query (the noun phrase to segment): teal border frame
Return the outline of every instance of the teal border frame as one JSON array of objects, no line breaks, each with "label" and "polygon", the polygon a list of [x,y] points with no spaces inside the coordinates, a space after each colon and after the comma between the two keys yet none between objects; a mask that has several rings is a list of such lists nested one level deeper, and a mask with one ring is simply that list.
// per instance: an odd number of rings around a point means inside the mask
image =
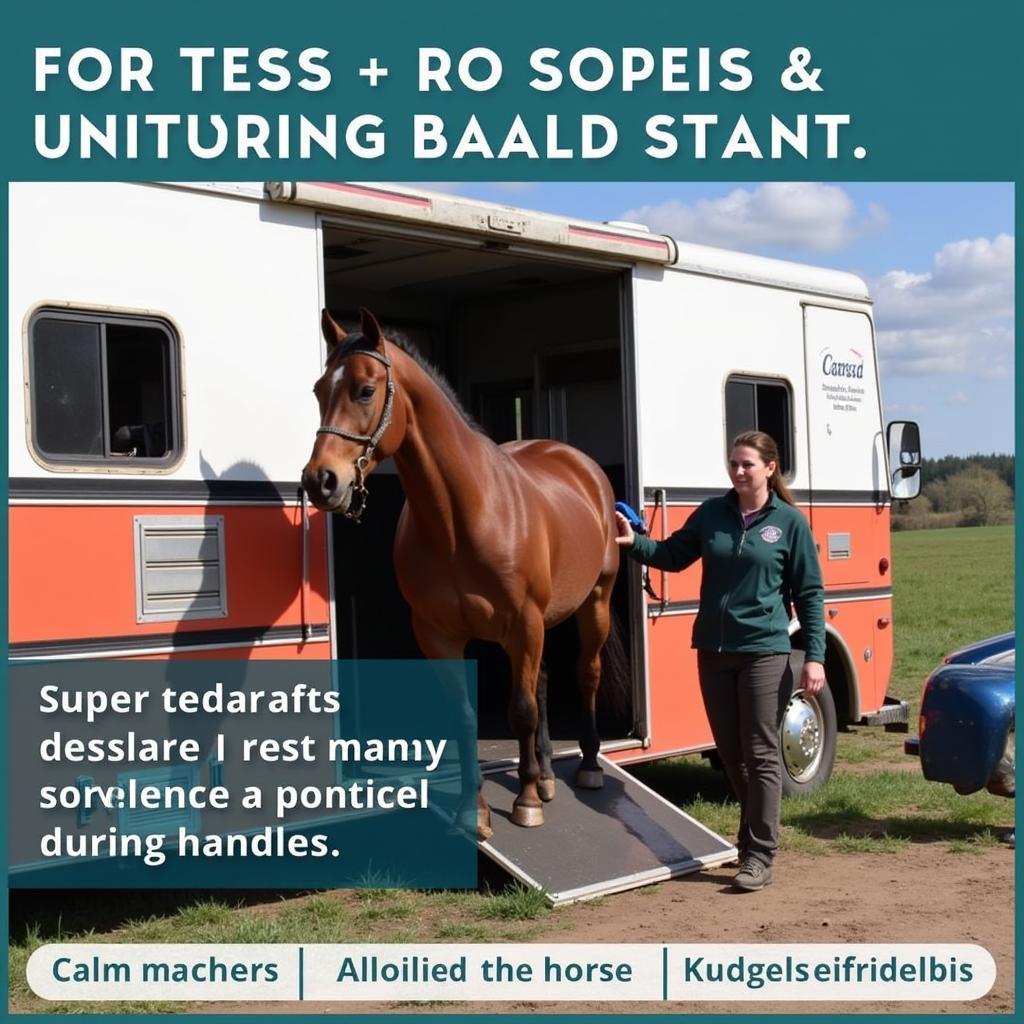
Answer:
[{"label": "teal border frame", "polygon": [[[484,7],[462,0],[425,5],[396,0],[360,7],[305,0],[284,10],[264,0],[230,1],[211,7],[188,0],[159,9],[118,0],[95,0],[90,4],[54,0],[5,12],[8,58],[0,72],[7,109],[2,113],[4,180],[201,177],[172,160],[155,175],[143,165],[98,161],[93,167],[59,162],[41,167],[26,155],[16,119],[32,107],[31,64],[22,48],[27,39],[51,46],[53,39],[81,38],[83,45],[145,44],[136,28],[148,20],[154,36],[183,31],[193,43],[215,39],[236,12],[245,9],[247,19],[232,44],[286,45],[297,37],[362,56],[379,44],[403,49],[421,42],[448,46],[513,45],[531,25],[539,44],[578,47],[618,38],[620,44],[661,46],[664,26],[678,24],[680,37],[730,45],[808,45],[822,55],[818,63],[839,80],[837,107],[867,121],[873,159],[860,163],[785,165],[712,162],[671,168],[649,163],[537,163],[533,168],[468,165],[459,173],[437,163],[395,168],[339,161],[326,177],[489,180],[865,180],[994,180],[1015,182],[1017,238],[1024,223],[1021,171],[1024,160],[1024,92],[1019,79],[1019,44],[1024,18],[1020,5],[984,0],[971,4],[942,0],[926,5],[865,0],[852,18],[849,7],[793,0],[767,5],[741,0],[716,16],[709,5],[655,0],[625,8],[608,0],[567,0],[561,5],[523,0],[511,42],[506,31],[484,27]],[[243,166],[218,160],[211,178],[312,178],[326,169],[271,162]],[[1021,626],[1019,578],[1024,525],[1018,517],[1016,530],[1017,626]],[[0,199],[4,252],[9,254],[9,195],[5,186]],[[459,96],[441,105],[456,118],[481,98]],[[857,1014],[863,1020],[927,1021],[933,1015]],[[539,1013],[501,1018],[518,1021],[560,1021],[567,1016]],[[498,1015],[429,1014],[454,1021],[491,1021]],[[167,1015],[195,1022],[238,1019],[220,1014]],[[338,1015],[353,1024],[369,1024],[392,1014]],[[409,110],[422,102],[406,79],[402,99]],[[639,1024],[664,1024],[668,1016],[651,1013],[629,1018]],[[150,1020],[148,1016],[99,1013],[89,1019]],[[714,1024],[734,1021],[736,1015],[696,1015],[692,1017]],[[0,306],[8,311],[9,286],[6,272],[0,285]],[[573,1021],[607,1021],[608,1014],[571,1014]],[[1015,308],[1018,323],[1024,311],[1024,290],[1018,287]],[[6,867],[6,816],[0,818],[0,842]],[[942,1014],[944,1021],[973,1021],[977,1014]],[[2,936],[9,940],[9,908],[3,901]],[[560,95],[551,109],[572,111],[574,104]],[[1015,995],[1019,998],[1024,970],[1015,962]],[[613,106],[584,97],[585,105],[611,110]],[[41,1014],[30,1019],[64,1021],[65,1015]],[[288,1015],[288,1020],[320,1020],[322,1015]],[[1019,416],[1014,431],[1019,448],[1024,429]],[[1023,867],[1018,854],[1015,875],[1019,893]],[[373,97],[358,92],[359,110]],[[684,106],[670,97],[665,112]],[[4,542],[2,564],[7,570],[10,556]],[[190,16],[201,29],[184,30]],[[2,967],[6,991],[8,965]]]}]

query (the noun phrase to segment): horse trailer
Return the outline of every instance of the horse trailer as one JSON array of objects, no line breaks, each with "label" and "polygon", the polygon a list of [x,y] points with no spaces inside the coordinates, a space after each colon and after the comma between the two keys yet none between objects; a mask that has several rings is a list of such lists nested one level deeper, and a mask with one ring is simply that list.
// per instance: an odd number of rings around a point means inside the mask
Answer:
[{"label": "horse trailer", "polygon": [[[10,192],[9,345],[9,646],[12,659],[157,658],[420,658],[391,564],[391,547],[403,499],[395,469],[386,462],[368,478],[369,507],[359,524],[309,508],[297,482],[319,424],[311,387],[322,371],[321,308],[349,328],[367,306],[386,330],[399,330],[444,375],[479,426],[497,442],[548,436],[583,450],[604,469],[617,496],[641,510],[654,538],[675,531],[700,501],[729,487],[725,463],[731,436],[756,427],[777,438],[786,478],[816,536],[825,580],[828,688],[817,698],[795,695],[782,725],[786,791],[809,791],[829,777],[838,730],[855,722],[902,728],[908,709],[886,696],[893,655],[890,502],[916,491],[919,442],[914,424],[883,425],[871,300],[864,282],[850,274],[690,244],[620,222],[592,223],[389,184],[211,183],[13,183]],[[603,754],[618,765],[712,749],[690,642],[701,569],[644,575],[624,559],[613,600],[630,674],[626,706],[602,709]],[[492,767],[510,764],[504,710],[507,670],[493,648],[477,643],[467,653],[480,662],[480,750]],[[574,750],[574,693],[563,699],[556,678],[572,653],[573,638],[557,627],[547,651],[553,740]]]}]

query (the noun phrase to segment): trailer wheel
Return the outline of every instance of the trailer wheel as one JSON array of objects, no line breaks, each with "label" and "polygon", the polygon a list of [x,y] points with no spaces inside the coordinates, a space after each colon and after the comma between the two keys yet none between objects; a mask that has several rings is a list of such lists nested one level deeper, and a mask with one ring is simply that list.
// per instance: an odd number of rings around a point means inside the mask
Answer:
[{"label": "trailer wheel", "polygon": [[829,779],[834,763],[837,741],[837,722],[835,704],[830,690],[828,686],[813,696],[798,690],[794,692],[786,708],[780,728],[780,747],[782,763],[782,790],[784,795],[798,795],[812,793]]}]

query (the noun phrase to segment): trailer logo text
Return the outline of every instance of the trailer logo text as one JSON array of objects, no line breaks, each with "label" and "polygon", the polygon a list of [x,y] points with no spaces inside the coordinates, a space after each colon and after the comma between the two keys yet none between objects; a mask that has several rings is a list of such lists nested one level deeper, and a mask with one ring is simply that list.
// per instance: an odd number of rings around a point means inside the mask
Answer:
[{"label": "trailer logo text", "polygon": [[852,358],[848,361],[837,360],[833,355],[830,349],[825,349],[822,361],[822,372],[827,376],[863,379],[864,373],[864,363],[863,356],[855,350],[850,349],[849,354]]},{"label": "trailer logo text", "polygon": [[838,359],[830,348],[826,347],[820,351],[821,367],[823,379],[820,384],[821,389],[833,412],[842,413],[857,413],[863,406],[866,390],[862,383],[864,379],[865,363],[864,356],[857,350],[849,348]]}]

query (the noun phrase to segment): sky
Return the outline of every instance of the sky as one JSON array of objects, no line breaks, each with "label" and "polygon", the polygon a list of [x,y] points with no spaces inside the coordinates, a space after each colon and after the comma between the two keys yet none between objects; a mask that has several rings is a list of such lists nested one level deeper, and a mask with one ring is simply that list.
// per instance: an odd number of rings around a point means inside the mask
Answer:
[{"label": "sky", "polygon": [[1014,451],[1014,227],[1013,186],[1009,183],[429,183],[424,187],[520,207],[595,220],[632,220],[678,239],[854,272],[866,281],[873,297],[885,419],[915,419],[920,425],[925,457]]}]

